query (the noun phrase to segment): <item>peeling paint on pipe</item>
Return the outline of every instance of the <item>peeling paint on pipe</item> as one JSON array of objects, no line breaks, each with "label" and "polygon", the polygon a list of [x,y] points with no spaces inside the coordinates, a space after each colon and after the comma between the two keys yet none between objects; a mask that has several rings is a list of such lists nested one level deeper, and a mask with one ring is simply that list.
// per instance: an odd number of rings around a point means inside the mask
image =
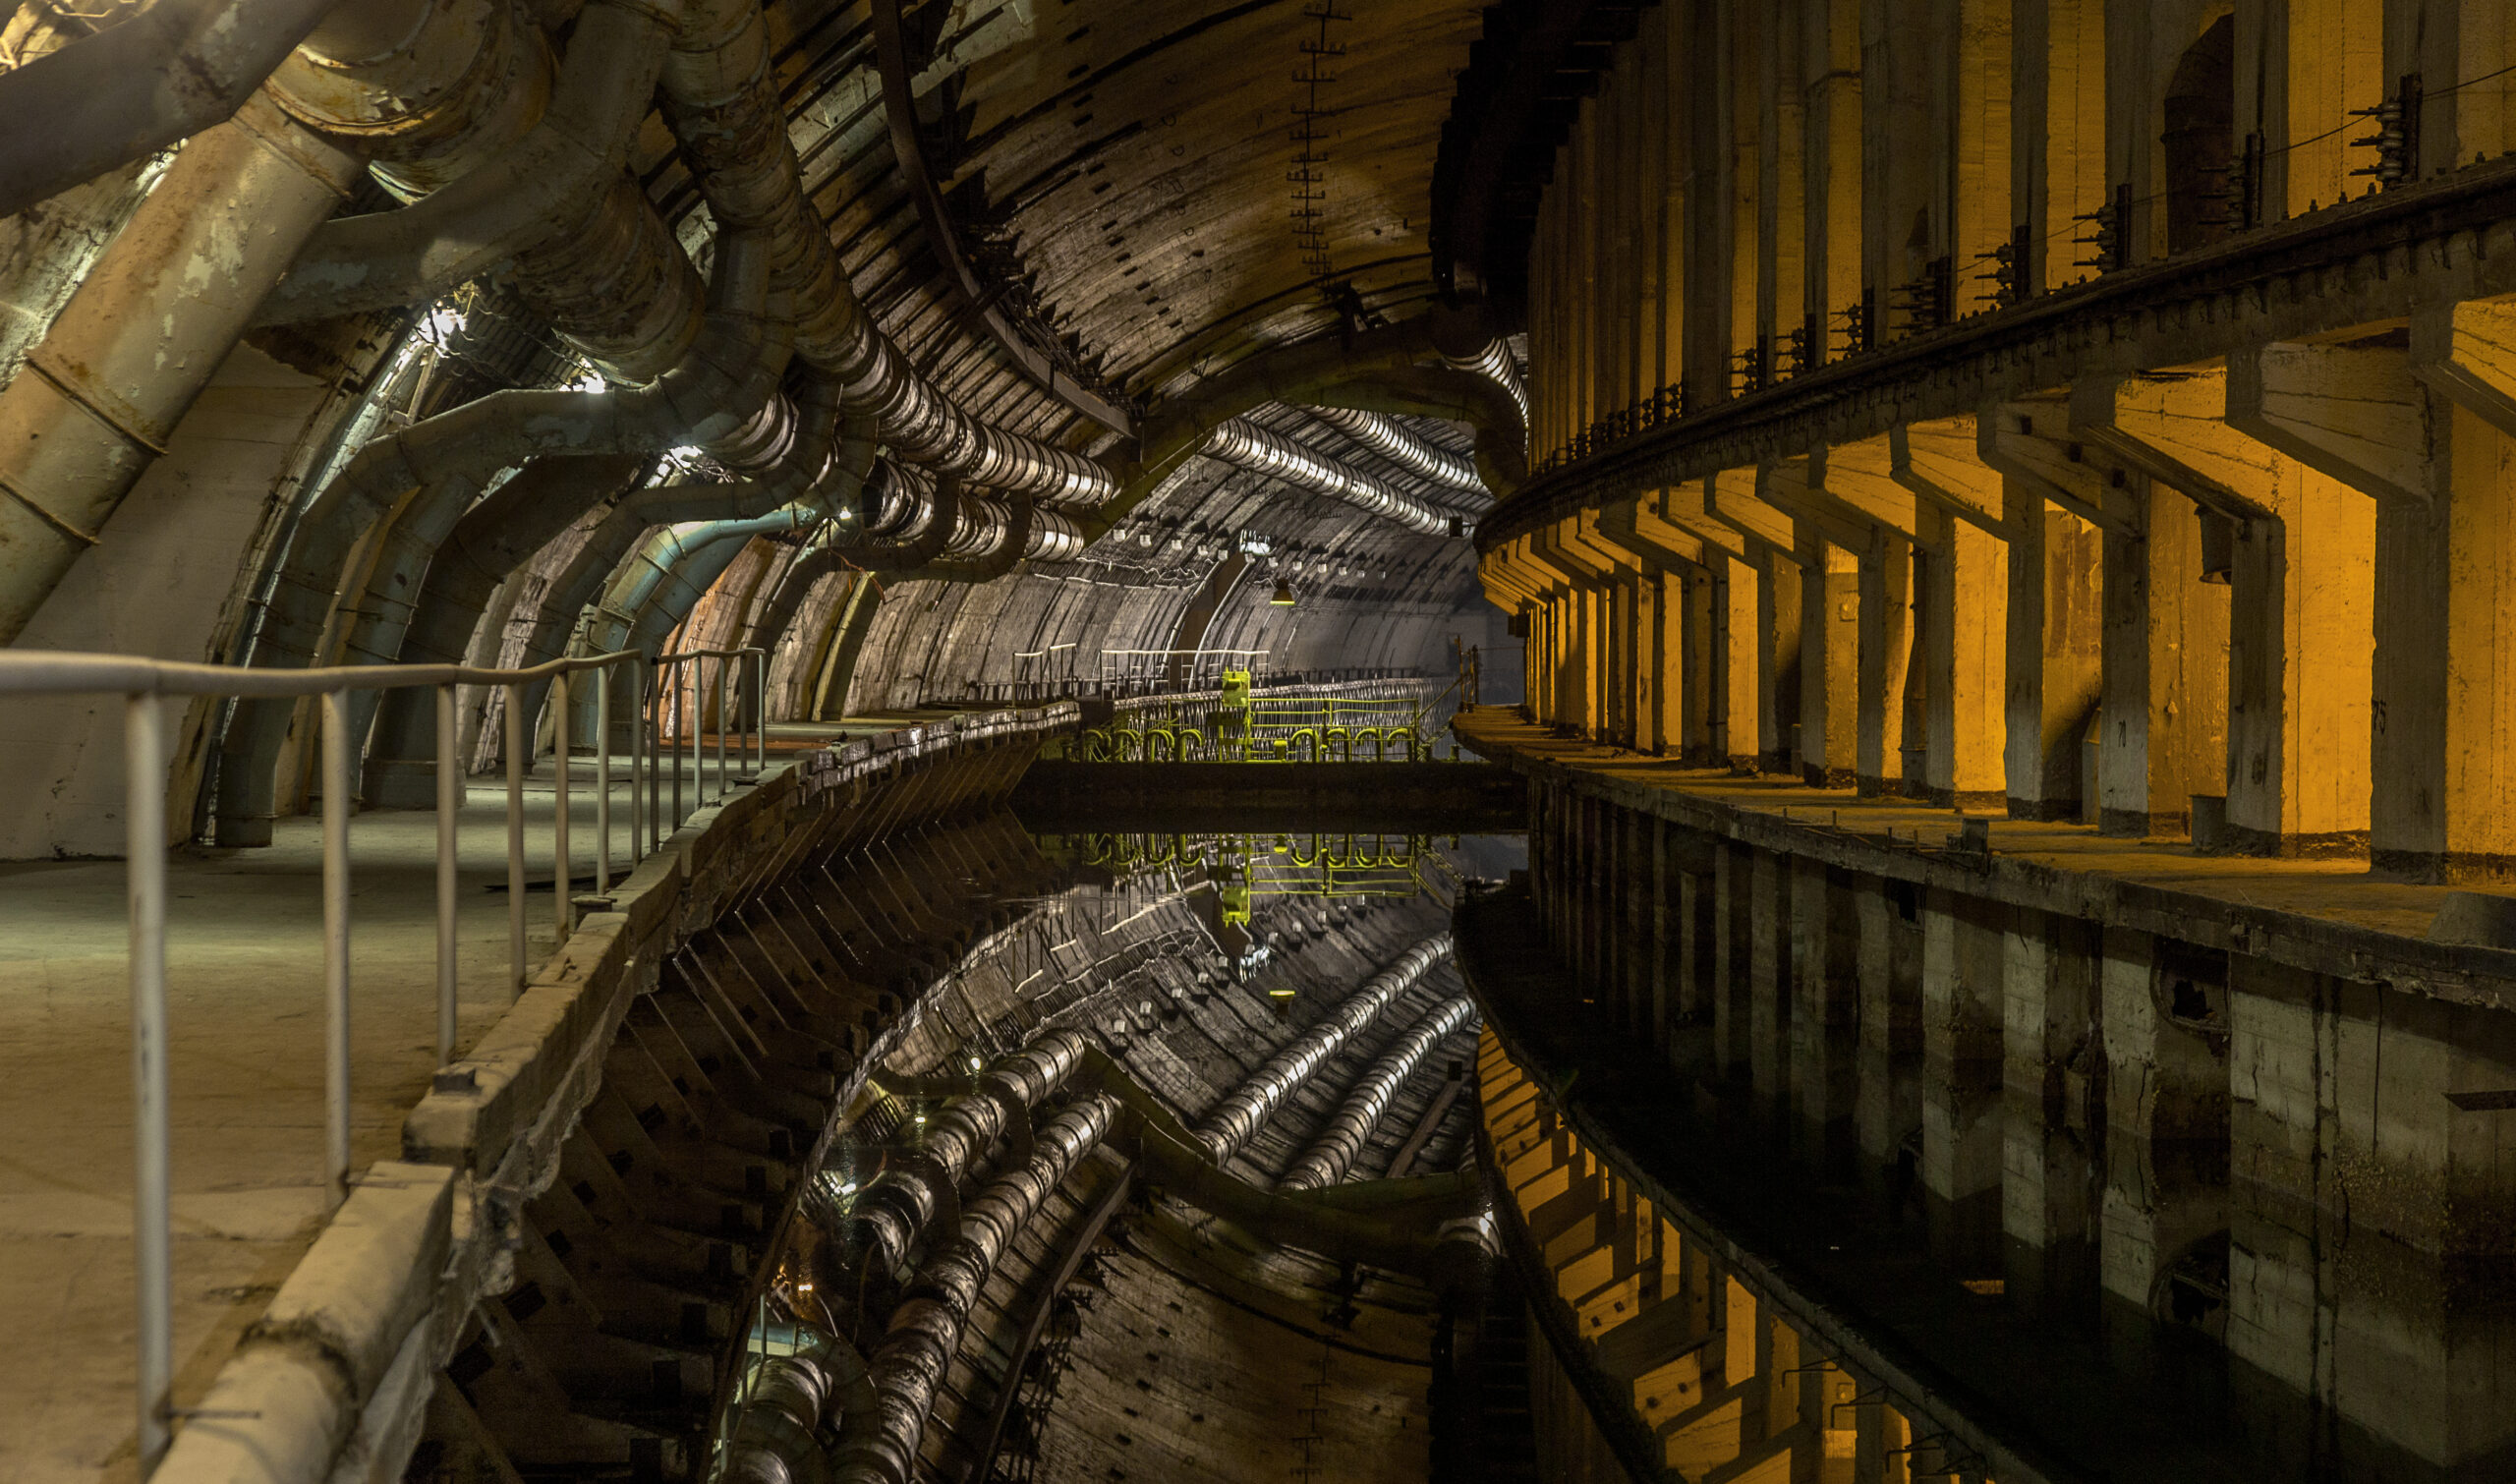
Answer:
[{"label": "peeling paint on pipe", "polygon": [[161,0],[105,29],[0,76],[0,216],[10,215],[83,182],[170,146],[233,118],[258,86],[338,1],[329,0]]}]

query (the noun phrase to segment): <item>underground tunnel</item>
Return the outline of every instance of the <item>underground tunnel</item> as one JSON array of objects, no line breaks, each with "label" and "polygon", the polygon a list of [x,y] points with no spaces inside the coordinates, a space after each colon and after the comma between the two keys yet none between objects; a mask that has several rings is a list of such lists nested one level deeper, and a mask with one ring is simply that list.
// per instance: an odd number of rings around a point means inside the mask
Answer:
[{"label": "underground tunnel", "polygon": [[2472,1484],[2516,1476],[2515,957],[2516,279],[2516,31],[2493,0],[0,0],[0,1479],[116,1484]]}]

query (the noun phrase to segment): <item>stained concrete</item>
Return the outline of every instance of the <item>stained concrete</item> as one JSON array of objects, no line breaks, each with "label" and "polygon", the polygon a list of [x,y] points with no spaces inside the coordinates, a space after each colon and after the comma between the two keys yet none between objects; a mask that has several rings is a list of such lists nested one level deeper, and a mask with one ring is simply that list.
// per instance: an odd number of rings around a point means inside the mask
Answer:
[{"label": "stained concrete", "polygon": [[[0,865],[0,1123],[18,1132],[0,1163],[0,1479],[134,1478],[131,1073],[123,864],[114,860]],[[179,850],[167,863],[176,1405],[191,1404],[314,1239],[324,1215],[320,822],[284,819],[267,850]],[[352,828],[352,1170],[399,1155],[401,1116],[426,1092],[434,1064],[434,814],[390,812],[357,816]],[[508,1005],[503,782],[474,780],[461,818],[458,1055]],[[529,879],[549,882],[551,772],[546,760],[527,788]],[[595,812],[591,762],[577,761],[571,836],[580,875],[590,873]],[[530,891],[528,962],[539,964],[553,944],[552,896]],[[615,872],[629,865],[628,790],[615,786]]]}]

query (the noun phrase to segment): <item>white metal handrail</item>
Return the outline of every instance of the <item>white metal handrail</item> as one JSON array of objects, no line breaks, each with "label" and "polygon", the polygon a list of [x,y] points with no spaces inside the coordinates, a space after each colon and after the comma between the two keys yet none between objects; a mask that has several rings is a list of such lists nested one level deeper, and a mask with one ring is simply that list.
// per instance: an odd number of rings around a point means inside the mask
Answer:
[{"label": "white metal handrail", "polygon": [[[666,673],[657,689],[658,697],[671,693],[675,702],[673,748],[688,742],[695,808],[705,808],[708,801],[702,758],[703,729],[698,718],[705,706],[705,660],[716,660],[717,728],[715,758],[719,801],[731,791],[726,747],[729,667],[736,658],[751,660],[754,768],[756,774],[766,769],[767,678],[768,651],[761,647],[746,647],[727,650],[693,650],[658,656],[654,662]],[[652,850],[668,831],[661,827],[660,757],[666,746],[660,706],[656,719],[657,745],[648,772],[648,812],[655,834]],[[686,709],[679,706],[679,679],[672,678],[683,664],[691,665],[690,703]],[[672,779],[672,813],[676,820],[682,817],[681,770],[676,765]]]},{"label": "white metal handrail", "polygon": [[[553,861],[557,932],[562,941],[573,928],[567,691],[572,675],[593,669],[606,717],[611,667],[627,665],[644,713],[644,656],[633,651],[558,658],[531,668],[500,669],[448,665],[374,665],[282,670],[153,660],[107,654],[0,650],[0,695],[124,694],[126,701],[126,823],[136,1139],[134,1241],[139,1308],[139,1456],[143,1478],[170,1445],[172,1362],[170,1188],[165,938],[167,745],[160,697],[319,697],[322,705],[321,874],[325,971],[325,1174],[329,1207],[347,1198],[350,1152],[349,925],[352,746],[349,699],[351,691],[435,686],[437,733],[437,1055],[440,1067],[451,1059],[456,1030],[456,846],[464,784],[456,743],[454,687],[459,684],[506,685],[506,794],[511,987],[520,988],[526,975],[526,897],[522,807],[524,773],[530,763],[521,702],[527,685],[552,681],[558,721]],[[598,892],[610,882],[610,736],[605,725],[598,737]],[[635,785],[644,728],[631,728],[632,848],[642,832]]]}]

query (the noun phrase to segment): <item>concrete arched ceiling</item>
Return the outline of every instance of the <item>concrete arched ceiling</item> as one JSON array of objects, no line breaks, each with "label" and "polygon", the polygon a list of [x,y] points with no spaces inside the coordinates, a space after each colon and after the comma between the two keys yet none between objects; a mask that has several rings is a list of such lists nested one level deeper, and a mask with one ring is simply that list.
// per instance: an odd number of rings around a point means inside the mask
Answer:
[{"label": "concrete arched ceiling", "polygon": [[1317,268],[1374,312],[1410,314],[1431,290],[1426,221],[1439,136],[1481,16],[1476,5],[1432,3],[1325,4],[1312,0],[1076,0],[1071,5],[1006,4],[958,38],[919,82],[928,106],[949,103],[958,145],[945,185],[977,215],[1008,218],[1016,249],[1066,329],[1132,393],[1157,392],[1182,371],[1336,326],[1340,318]]}]

